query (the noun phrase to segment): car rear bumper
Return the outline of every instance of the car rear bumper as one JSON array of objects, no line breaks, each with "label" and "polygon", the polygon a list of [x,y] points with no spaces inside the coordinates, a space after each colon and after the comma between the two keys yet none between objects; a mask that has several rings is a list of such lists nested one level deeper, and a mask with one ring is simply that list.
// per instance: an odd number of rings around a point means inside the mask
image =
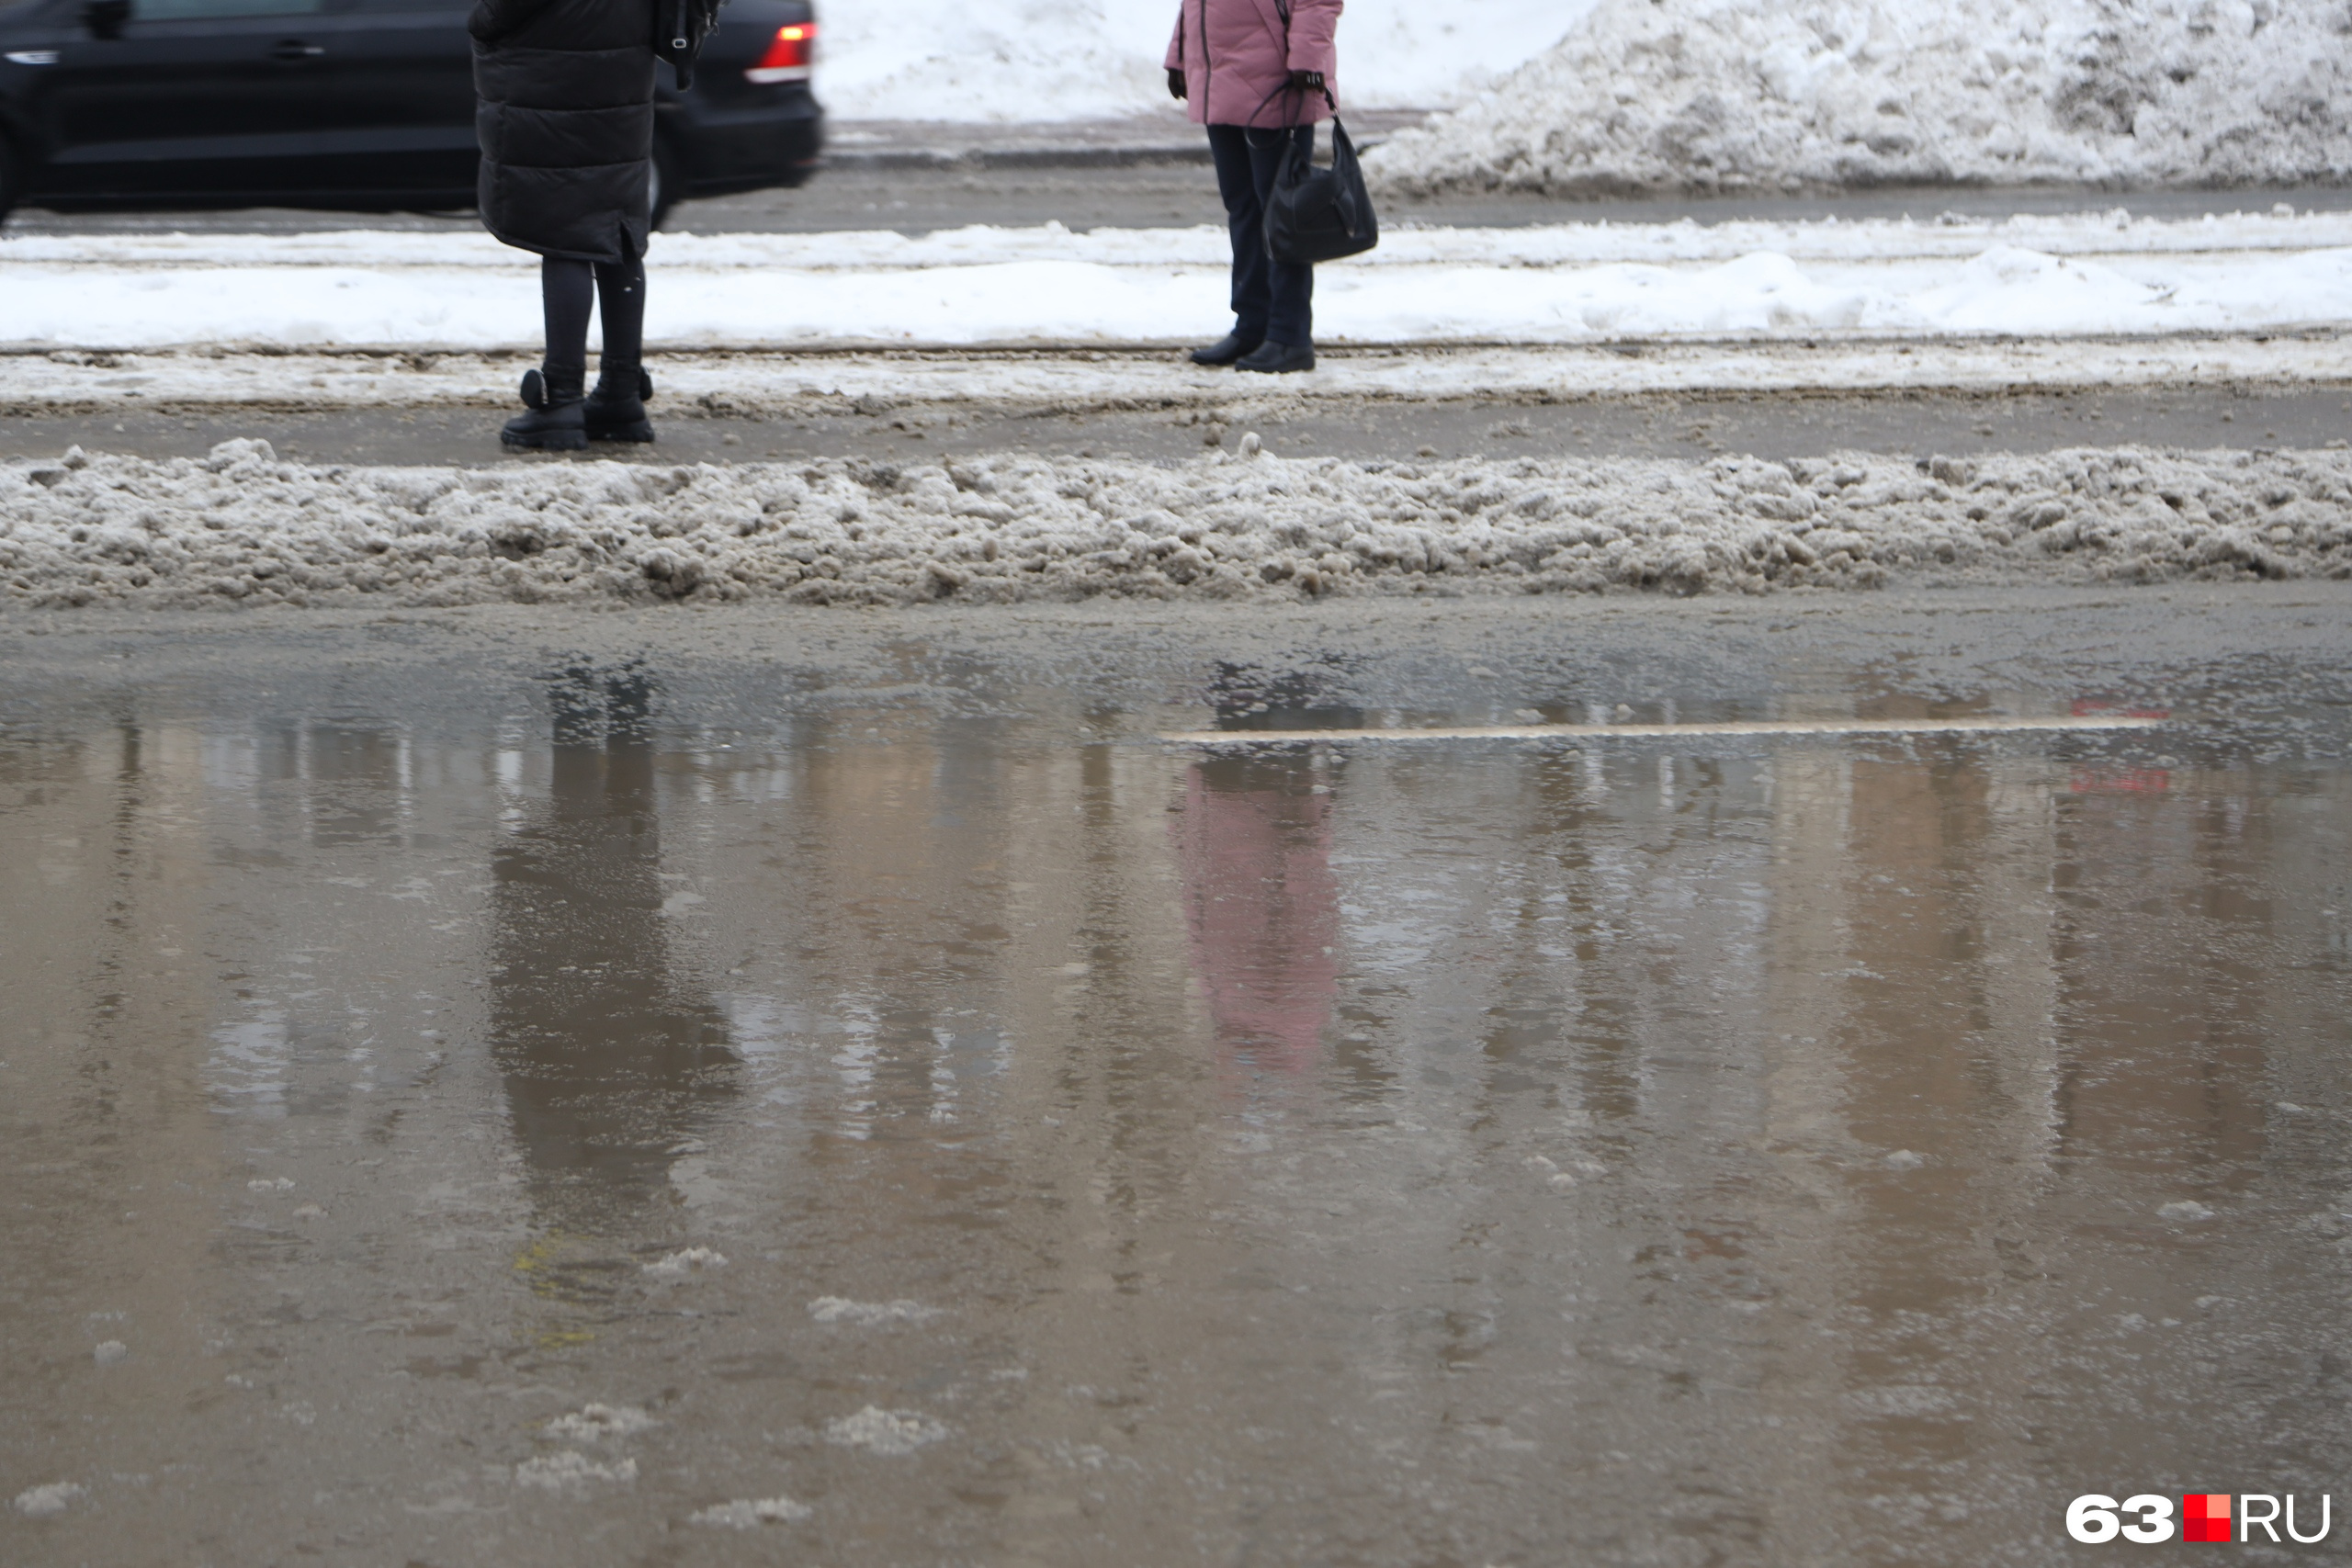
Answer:
[{"label": "car rear bumper", "polygon": [[779,84],[761,90],[763,102],[690,105],[683,102],[661,119],[661,131],[678,159],[686,192],[698,197],[803,183],[820,163],[823,146],[823,115],[812,95],[801,84]]}]

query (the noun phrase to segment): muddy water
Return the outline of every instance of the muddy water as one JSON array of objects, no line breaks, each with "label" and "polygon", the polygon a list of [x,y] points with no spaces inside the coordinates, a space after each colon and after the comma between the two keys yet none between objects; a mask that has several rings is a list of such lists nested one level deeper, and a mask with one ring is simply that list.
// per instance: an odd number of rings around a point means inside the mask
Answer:
[{"label": "muddy water", "polygon": [[[2055,1562],[2077,1493],[2265,1492],[2346,1505],[2352,807],[2343,700],[2352,599],[2310,591],[1888,606],[1385,609],[1355,617],[654,617],[14,623],[0,725],[0,1559],[11,1563],[1841,1563]],[[1227,753],[1160,743],[1161,730],[1510,721],[2070,713],[2077,705],[2170,710],[2152,732],[1302,745]]]}]

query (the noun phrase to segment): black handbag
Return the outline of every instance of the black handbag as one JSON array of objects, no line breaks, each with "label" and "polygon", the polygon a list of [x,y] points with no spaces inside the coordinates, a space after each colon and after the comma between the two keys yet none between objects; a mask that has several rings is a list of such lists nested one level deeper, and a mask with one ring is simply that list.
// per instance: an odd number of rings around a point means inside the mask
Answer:
[{"label": "black handbag", "polygon": [[[1314,164],[1310,152],[1288,138],[1264,215],[1263,231],[1269,256],[1280,264],[1310,265],[1364,253],[1377,245],[1377,221],[1352,144],[1338,116],[1336,100],[1326,85],[1321,91],[1332,111],[1333,164],[1327,171]],[[1292,17],[1287,0],[1276,0],[1286,45]]]},{"label": "black handbag", "polygon": [[1267,204],[1263,226],[1268,253],[1275,262],[1310,265],[1370,252],[1379,242],[1376,218],[1353,146],[1332,104],[1332,164],[1328,169],[1316,166],[1308,150],[1291,141],[1287,145]]}]

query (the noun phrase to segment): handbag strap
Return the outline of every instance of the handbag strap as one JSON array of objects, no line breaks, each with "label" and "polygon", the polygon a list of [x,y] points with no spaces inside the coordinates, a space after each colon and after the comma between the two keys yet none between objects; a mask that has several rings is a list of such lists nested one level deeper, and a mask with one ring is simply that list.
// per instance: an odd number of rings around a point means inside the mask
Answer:
[{"label": "handbag strap", "polygon": [[[1274,0],[1276,10],[1283,25],[1282,41],[1286,63],[1288,53],[1289,33],[1294,17],[1290,0]],[[1275,95],[1289,90],[1289,85],[1286,79],[1254,109],[1250,118],[1253,121],[1256,116]],[[1322,90],[1336,119],[1337,112],[1336,100],[1326,85]],[[1296,123],[1294,116],[1283,129],[1296,130]],[[1300,107],[1304,107],[1303,89]],[[1205,0],[1204,0],[1204,16],[1205,13]]]},{"label": "handbag strap", "polygon": [[[1244,126],[1245,130],[1255,129],[1253,122],[1261,112],[1279,96],[1291,90],[1291,85],[1286,79],[1262,97],[1260,104],[1254,108]],[[1295,117],[1283,129],[1296,130]]]}]

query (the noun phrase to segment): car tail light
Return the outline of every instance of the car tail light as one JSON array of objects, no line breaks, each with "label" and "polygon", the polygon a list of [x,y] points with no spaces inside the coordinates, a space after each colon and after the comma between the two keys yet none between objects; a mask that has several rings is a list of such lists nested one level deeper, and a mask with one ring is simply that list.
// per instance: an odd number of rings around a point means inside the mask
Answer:
[{"label": "car tail light", "polygon": [[809,79],[815,55],[817,25],[813,22],[786,24],[780,28],[759,62],[745,72],[747,80],[762,84]]}]

